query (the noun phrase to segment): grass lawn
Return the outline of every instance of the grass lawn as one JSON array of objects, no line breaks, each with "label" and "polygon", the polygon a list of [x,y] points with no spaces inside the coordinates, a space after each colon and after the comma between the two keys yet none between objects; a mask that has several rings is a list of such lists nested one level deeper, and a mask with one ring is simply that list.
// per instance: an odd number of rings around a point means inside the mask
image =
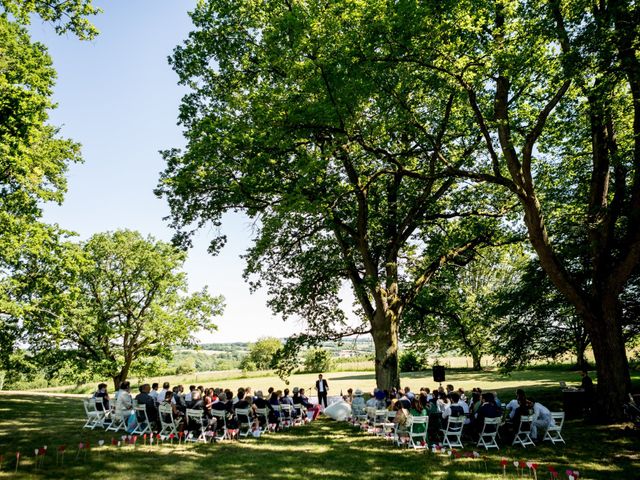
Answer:
[{"label": "grass lawn", "polygon": [[[4,457],[0,478],[15,478],[15,452],[20,451],[22,456],[18,472],[19,478],[89,478],[140,479],[151,475],[186,478],[220,475],[230,478],[281,478],[286,477],[336,479],[350,478],[387,479],[392,478],[493,479],[502,477],[501,458],[508,459],[507,478],[518,478],[511,462],[515,460],[539,462],[539,478],[549,478],[546,466],[552,464],[564,479],[567,467],[581,472],[581,478],[596,479],[640,479],[640,435],[625,430],[625,425],[593,426],[580,421],[567,421],[563,434],[568,445],[540,445],[534,449],[502,448],[500,452],[481,453],[484,458],[450,460],[448,456],[396,448],[386,441],[363,433],[348,424],[322,419],[312,424],[260,438],[217,444],[179,446],[175,445],[114,447],[110,445],[113,434],[100,431],[82,431],[84,411],[78,398],[38,395],[0,394],[0,456]],[[547,403],[557,404],[559,400],[555,371],[534,370],[526,374],[537,387],[530,385],[529,390]],[[505,400],[520,378],[507,380],[490,373],[470,374],[459,373],[460,379],[451,381],[456,385],[499,387]],[[34,463],[34,448],[48,446],[43,466],[36,471]],[[67,447],[63,466],[56,466],[56,449],[60,444]],[[91,453],[77,455],[78,443],[89,441],[92,446]],[[353,387],[364,385],[355,379],[351,379]],[[469,443],[463,451],[470,452],[475,448]],[[105,440],[105,446],[96,448],[100,439]]]},{"label": "grass lawn", "polygon": [[[563,367],[551,369],[534,369],[522,371],[515,371],[509,374],[499,374],[496,369],[477,372],[464,369],[450,369],[446,370],[447,384],[452,383],[456,388],[460,387],[470,390],[474,387],[480,387],[484,389],[498,389],[507,393],[507,397],[511,397],[516,388],[521,387],[527,389],[533,387],[537,389],[548,387],[549,392],[558,390],[559,381],[563,380],[576,386],[580,385],[580,377],[577,372],[568,371]],[[156,377],[143,380],[147,383],[169,381],[171,385],[183,384],[187,388],[190,384],[217,387],[225,387],[235,391],[240,387],[251,386],[254,391],[261,390],[266,391],[270,386],[279,389],[298,387],[306,388],[309,395],[315,395],[314,387],[318,374],[295,374],[290,377],[288,386],[274,374],[267,372],[250,372],[248,377],[243,377],[240,371],[225,371],[178,376]],[[365,392],[371,392],[375,385],[375,377],[373,372],[355,371],[324,372],[330,388],[330,396],[346,392],[348,388],[360,388]],[[431,371],[402,373],[402,386],[409,386],[413,391],[418,391],[420,387],[438,387],[433,381]],[[75,393],[89,394],[95,391],[96,383],[86,385],[43,389],[42,392]],[[131,379],[133,392],[138,383],[137,379]],[[111,381],[106,381],[110,392],[113,388]],[[636,372],[636,377],[640,378]]]}]

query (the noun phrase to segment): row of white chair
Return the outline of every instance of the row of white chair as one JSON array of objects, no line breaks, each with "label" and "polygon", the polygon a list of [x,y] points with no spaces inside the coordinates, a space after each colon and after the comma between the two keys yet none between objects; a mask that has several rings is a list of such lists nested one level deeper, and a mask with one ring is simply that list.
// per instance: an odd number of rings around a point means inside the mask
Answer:
[{"label": "row of white chair", "polygon": [[[414,448],[425,448],[428,442],[426,437],[429,425],[429,416],[408,416],[405,426],[398,426],[394,421],[397,412],[368,407],[363,415],[356,415],[356,420],[361,422],[366,421],[372,426],[372,432],[378,435],[393,439],[396,444],[406,444]],[[462,437],[466,416],[448,417],[445,427],[440,429],[443,439],[443,446],[450,448],[463,448]],[[503,423],[502,417],[495,418],[485,418],[476,447],[483,447],[487,450],[492,448],[499,449],[497,441],[499,437],[499,430]],[[532,415],[521,417],[512,445],[520,445],[525,448],[529,446],[536,446],[531,437],[532,425],[536,418]],[[550,441],[554,444],[559,443],[566,443],[561,433],[564,424],[565,416],[564,412],[552,412],[551,415],[554,421],[553,425],[549,426],[544,434],[543,441]]]}]

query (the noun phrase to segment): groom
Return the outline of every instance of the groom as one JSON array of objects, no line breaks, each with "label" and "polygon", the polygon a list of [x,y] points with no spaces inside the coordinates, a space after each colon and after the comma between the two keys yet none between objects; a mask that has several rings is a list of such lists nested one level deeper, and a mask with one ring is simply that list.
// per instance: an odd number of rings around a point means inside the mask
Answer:
[{"label": "groom", "polygon": [[326,409],[327,405],[327,400],[328,384],[326,380],[324,379],[322,374],[320,374],[316,383],[316,390],[318,394],[318,403],[323,405]]}]

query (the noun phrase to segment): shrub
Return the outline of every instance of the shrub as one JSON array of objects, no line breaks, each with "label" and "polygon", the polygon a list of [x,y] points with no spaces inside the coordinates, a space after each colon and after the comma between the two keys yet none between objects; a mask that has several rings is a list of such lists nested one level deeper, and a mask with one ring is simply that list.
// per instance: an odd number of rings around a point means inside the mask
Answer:
[{"label": "shrub", "polygon": [[330,352],[321,348],[308,350],[305,354],[304,361],[304,371],[311,373],[327,371],[331,369],[332,365],[332,360]]},{"label": "shrub", "polygon": [[401,372],[413,372],[422,371],[424,368],[424,363],[415,352],[411,351],[405,351],[400,355],[399,362],[399,367]]}]

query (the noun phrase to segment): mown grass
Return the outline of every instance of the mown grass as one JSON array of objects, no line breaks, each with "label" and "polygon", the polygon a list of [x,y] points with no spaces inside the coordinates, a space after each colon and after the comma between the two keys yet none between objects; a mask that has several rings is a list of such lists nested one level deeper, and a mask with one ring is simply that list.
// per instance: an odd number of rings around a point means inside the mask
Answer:
[{"label": "mown grass", "polygon": [[[563,380],[570,384],[579,385],[580,379],[578,373],[559,368],[545,370],[537,368],[503,374],[495,369],[487,369],[479,372],[466,369],[447,369],[447,382],[468,390],[474,387],[480,387],[484,389],[497,389],[511,396],[516,388],[546,387],[557,390],[559,381]],[[291,388],[296,386],[306,388],[311,395],[318,374],[296,374],[289,377],[287,384],[271,372],[254,372],[253,376],[245,377],[233,371],[226,372],[214,372],[188,376],[160,377],[144,380],[148,382],[155,381],[161,383],[168,380],[172,385],[182,384],[186,387],[191,384],[215,387],[223,387],[235,390],[240,387],[250,386],[255,390],[267,390],[270,386],[278,389]],[[345,394],[348,388],[360,388],[369,393],[375,386],[375,375],[370,371],[341,371],[325,373],[325,378],[329,381],[330,395],[338,395],[342,390]],[[402,373],[402,386],[408,386],[415,391],[422,387],[436,388],[430,371]],[[81,386],[41,390],[49,392],[88,394],[96,390],[95,383]],[[139,382],[132,378],[132,390],[134,391]],[[640,374],[634,373],[635,377],[640,380]],[[111,391],[111,383],[107,382]]]},{"label": "mown grass", "polygon": [[[484,458],[450,460],[447,456],[395,448],[383,439],[374,438],[346,424],[326,420],[261,438],[212,445],[112,447],[110,438],[118,436],[100,431],[82,431],[84,413],[79,399],[53,396],[0,394],[0,455],[4,457],[0,478],[15,477],[15,451],[21,451],[22,457],[17,478],[92,478],[137,479],[151,475],[187,478],[211,474],[245,478],[318,477],[324,479],[362,478],[375,479],[401,478],[478,479],[488,480],[502,477],[500,461],[503,457],[509,459],[508,478],[516,478],[512,460],[529,460],[539,463],[540,478],[547,478],[546,465],[552,464],[561,473],[568,467],[579,470],[583,479],[634,479],[640,477],[639,434],[625,429],[625,425],[595,426],[579,421],[567,422],[564,435],[568,445],[542,445],[525,451],[520,448],[505,447],[500,452],[482,453]],[[482,383],[486,388],[497,387],[504,399],[508,399],[515,384],[521,381],[531,382],[528,391],[556,409],[561,399],[556,384],[556,371],[519,372],[507,380],[494,373],[451,372],[453,384]],[[44,445],[49,447],[43,466],[36,471],[34,461],[34,449]],[[64,466],[56,466],[55,455],[56,446],[67,445]],[[88,441],[93,445],[90,453],[76,456],[78,443]],[[349,378],[352,386],[360,386],[360,373]],[[105,446],[96,448],[100,439],[105,440]],[[408,380],[424,381],[424,377],[417,376]],[[471,451],[475,448],[470,443],[464,451]]]}]

